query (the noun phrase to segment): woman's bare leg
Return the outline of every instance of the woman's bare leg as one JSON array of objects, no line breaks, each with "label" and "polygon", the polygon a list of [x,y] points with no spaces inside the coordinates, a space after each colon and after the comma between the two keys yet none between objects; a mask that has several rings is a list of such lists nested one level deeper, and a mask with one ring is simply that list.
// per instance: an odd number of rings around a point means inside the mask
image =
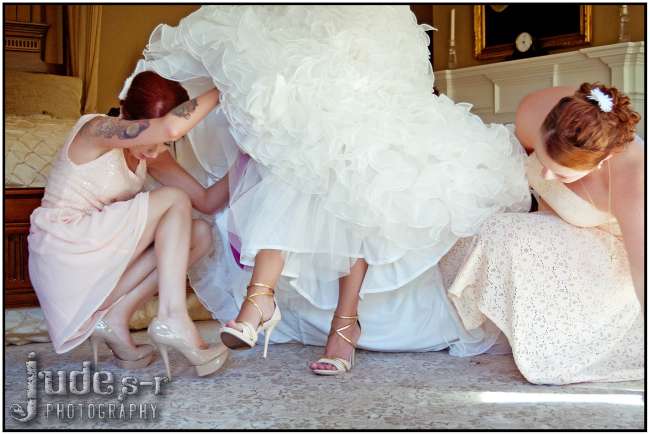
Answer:
[{"label": "woman's bare leg", "polygon": [[[335,310],[335,315],[344,316],[353,316],[357,315],[359,296],[359,292],[365,276],[368,266],[364,259],[360,259],[352,267],[349,274],[339,280],[339,297],[337,306]],[[353,347],[347,342],[335,333],[331,333],[328,338],[325,350],[325,356],[330,356],[337,357],[349,360]],[[332,318],[331,331],[342,327],[351,323],[355,322],[353,326],[341,332],[355,344],[360,336],[361,331],[358,324],[352,319],[342,319]],[[312,362],[308,365],[311,369],[330,370],[336,369],[329,364]]]},{"label": "woman's bare leg", "polygon": [[[157,268],[159,301],[158,317],[167,323],[175,330],[185,335],[188,340],[198,346],[206,346],[188,315],[185,296],[186,290],[185,283],[189,259],[191,228],[191,203],[186,193],[178,189],[167,187],[162,187],[149,193],[149,208],[146,226],[135,251],[133,263],[153,242]],[[121,292],[113,291],[100,309],[107,308],[129,289],[124,287],[120,288]]]},{"label": "woman's bare leg", "polygon": [[[158,288],[158,274],[156,268],[157,261],[153,247],[150,247],[135,260],[126,270],[115,289],[116,294],[125,294],[124,298],[111,308],[105,319],[113,328],[118,335],[128,343],[133,344],[128,328],[128,324],[134,312],[138,309],[148,300],[155,295]],[[198,260],[210,252],[212,248],[212,237],[209,225],[201,220],[193,220],[192,225],[192,234],[189,263],[190,267]]]},{"label": "woman's bare leg", "polygon": [[[251,283],[262,283],[275,288],[280,275],[284,266],[284,260],[282,256],[282,252],[277,250],[260,250],[255,259],[255,264],[251,280]],[[260,320],[260,315],[256,308],[250,303],[244,303],[236,320],[227,322],[226,326],[236,328],[235,322],[245,321],[255,326],[259,324]],[[261,295],[254,298],[255,302],[259,305],[265,315],[264,321],[272,315],[274,308],[273,298],[271,296]],[[268,291],[268,289],[257,287],[252,287],[247,290],[247,294],[250,295],[256,292]]]}]

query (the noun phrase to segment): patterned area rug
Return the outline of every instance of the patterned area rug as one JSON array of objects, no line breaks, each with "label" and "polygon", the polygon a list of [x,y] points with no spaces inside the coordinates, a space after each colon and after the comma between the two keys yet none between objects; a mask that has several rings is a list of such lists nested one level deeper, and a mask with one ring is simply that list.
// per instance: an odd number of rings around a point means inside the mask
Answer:
[{"label": "patterned area rug", "polygon": [[[100,368],[113,374],[114,393],[104,396],[93,393],[90,381],[90,394],[57,396],[44,393],[44,379],[38,379],[36,417],[28,423],[19,422],[10,417],[11,404],[19,404],[26,410],[26,362],[28,353],[35,352],[39,370],[58,371],[82,370],[82,361],[93,359],[89,345],[85,344],[65,355],[55,355],[50,343],[33,343],[26,346],[5,346],[5,428],[11,429],[333,429],[642,429],[644,424],[643,382],[577,384],[563,387],[531,385],[522,378],[510,356],[482,356],[471,358],[455,358],[444,352],[418,353],[397,353],[359,352],[355,369],[346,375],[335,377],[317,377],[308,371],[307,362],[318,357],[323,348],[294,344],[272,345],[267,360],[262,359],[261,348],[231,354],[223,369],[210,377],[198,378],[185,360],[177,354],[170,354],[174,381],[168,385],[161,382],[158,396],[145,383],[164,376],[164,366],[158,355],[150,368],[130,371],[118,368],[112,363],[108,349],[104,349],[100,359]],[[217,321],[198,322],[206,340],[216,340]],[[117,396],[122,387],[122,377],[135,377],[125,381],[126,396],[120,401]],[[147,341],[144,332],[137,332],[137,342]],[[139,384],[139,391],[131,395],[134,383]],[[98,382],[99,390],[106,391],[106,384]]]}]

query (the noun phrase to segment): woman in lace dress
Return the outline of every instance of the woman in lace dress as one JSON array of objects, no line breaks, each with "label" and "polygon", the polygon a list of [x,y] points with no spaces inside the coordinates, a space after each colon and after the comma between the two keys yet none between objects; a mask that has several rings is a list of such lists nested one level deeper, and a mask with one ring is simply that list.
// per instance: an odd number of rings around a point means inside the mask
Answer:
[{"label": "woman in lace dress", "polygon": [[632,109],[629,98],[614,88],[585,82],[579,89],[555,88],[539,91],[525,98],[517,111],[516,134],[530,154],[526,167],[529,183],[539,203],[539,212],[526,214],[508,213],[492,216],[484,225],[477,237],[461,240],[441,263],[449,294],[465,327],[483,344],[478,350],[487,350],[504,334],[510,344],[516,364],[524,376],[533,383],[561,384],[588,381],[617,381],[643,378],[644,356],[643,322],[644,286],[644,142],[633,133],[640,116]]}]

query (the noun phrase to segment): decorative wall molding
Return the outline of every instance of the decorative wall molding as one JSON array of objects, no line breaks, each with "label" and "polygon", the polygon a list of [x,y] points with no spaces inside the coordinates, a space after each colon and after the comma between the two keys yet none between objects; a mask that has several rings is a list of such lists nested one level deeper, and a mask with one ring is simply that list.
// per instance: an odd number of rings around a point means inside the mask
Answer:
[{"label": "decorative wall molding", "polygon": [[50,25],[45,23],[4,21],[4,40],[5,68],[36,72],[47,72],[47,66],[44,61],[45,43],[45,38]]},{"label": "decorative wall molding", "polygon": [[637,128],[639,135],[645,139],[644,123],[645,113],[645,68],[644,59],[645,53],[644,42],[631,42],[595,47],[585,48],[574,51],[526,59],[496,63],[452,70],[442,70],[434,73],[437,88],[457,102],[468,102],[474,105],[473,112],[482,117],[485,122],[513,123],[518,104],[525,95],[542,88],[556,86],[577,86],[583,82],[600,82],[617,87],[631,98],[634,107],[643,117]]},{"label": "decorative wall molding", "polygon": [[44,42],[50,24],[41,23],[19,22],[6,21],[4,24],[5,29],[4,44],[4,49],[9,51],[34,52],[41,53]]}]

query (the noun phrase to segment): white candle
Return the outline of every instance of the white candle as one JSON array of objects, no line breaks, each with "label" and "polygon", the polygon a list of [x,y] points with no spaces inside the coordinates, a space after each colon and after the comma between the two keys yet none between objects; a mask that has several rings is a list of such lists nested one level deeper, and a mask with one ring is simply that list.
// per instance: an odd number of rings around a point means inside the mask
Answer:
[{"label": "white candle", "polygon": [[453,43],[455,39],[455,8],[453,8],[451,9],[450,28],[450,42],[452,42]]}]

